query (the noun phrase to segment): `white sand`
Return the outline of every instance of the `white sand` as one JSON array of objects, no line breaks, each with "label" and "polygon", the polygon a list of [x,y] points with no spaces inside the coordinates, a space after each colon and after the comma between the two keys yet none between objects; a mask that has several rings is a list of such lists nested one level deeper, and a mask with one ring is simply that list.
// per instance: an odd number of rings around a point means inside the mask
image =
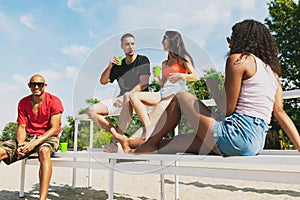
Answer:
[{"label": "white sand", "polygon": [[[251,200],[255,199],[264,200],[283,200],[300,199],[300,185],[246,181],[227,180],[206,178],[190,177],[180,176],[180,200],[192,200],[196,199],[207,200],[222,200],[226,199],[235,200]],[[71,189],[72,172],[71,168],[54,167],[48,199],[58,199],[75,200],[80,199],[84,200],[103,199],[107,199],[108,180],[107,171],[93,170],[92,188],[87,188],[87,169],[77,169],[77,189]],[[160,199],[160,192],[159,175],[147,174],[141,174],[137,175],[122,173],[116,173],[115,184],[115,199],[122,200],[137,200]],[[20,161],[8,167],[3,163],[0,164],[0,199],[19,200],[20,172]],[[25,200],[38,199],[38,166],[27,166],[26,170],[25,193]],[[165,200],[174,199],[174,176],[166,176],[166,184],[165,188],[166,196]]]}]

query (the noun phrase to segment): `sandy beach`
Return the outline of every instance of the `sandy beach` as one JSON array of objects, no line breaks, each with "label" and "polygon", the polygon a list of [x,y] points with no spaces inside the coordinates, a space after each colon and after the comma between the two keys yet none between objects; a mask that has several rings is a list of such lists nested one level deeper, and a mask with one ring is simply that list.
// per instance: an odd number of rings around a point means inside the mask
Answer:
[{"label": "sandy beach", "polygon": [[[201,199],[206,200],[222,200],[226,199],[237,200],[251,200],[255,199],[272,200],[289,200],[300,199],[300,185],[262,182],[229,180],[208,178],[188,177],[180,176],[180,200],[187,200]],[[48,199],[81,200],[107,199],[108,180],[107,171],[93,170],[92,188],[87,188],[87,169],[77,169],[77,187],[74,189],[71,188],[72,175],[72,169],[59,167],[54,167],[53,174],[49,191]],[[160,199],[159,175],[147,174],[142,174],[116,173],[115,184],[115,194],[114,199],[121,200],[147,200]],[[20,161],[8,167],[3,163],[0,164],[0,199],[19,200],[20,172]],[[25,200],[34,200],[38,199],[38,166],[27,166],[26,170],[25,191]],[[166,199],[174,199],[174,176],[166,176],[166,187],[165,185]]]}]

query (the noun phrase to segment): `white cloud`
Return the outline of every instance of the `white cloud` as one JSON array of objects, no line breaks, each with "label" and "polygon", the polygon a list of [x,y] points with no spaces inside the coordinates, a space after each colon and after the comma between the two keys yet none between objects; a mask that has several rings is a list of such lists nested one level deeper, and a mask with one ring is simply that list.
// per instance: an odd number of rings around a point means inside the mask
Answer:
[{"label": "white cloud", "polygon": [[37,27],[32,23],[36,20],[35,19],[31,14],[26,15],[20,16],[20,22],[26,26],[27,27],[33,30],[37,30]]},{"label": "white cloud", "polygon": [[41,74],[45,79],[48,84],[54,84],[59,80],[63,78],[63,74],[60,72],[53,71],[51,70],[46,69],[41,71],[37,74]]},{"label": "white cloud", "polygon": [[[261,12],[266,10],[266,1],[258,1],[252,0],[246,1],[242,1],[237,4],[236,1],[220,0],[207,2],[207,0],[192,0],[187,2],[185,1],[178,1],[176,2],[169,0],[164,1],[160,1],[159,4],[153,3],[147,4],[147,9],[141,9],[145,5],[143,1],[136,1],[131,4],[124,4],[118,7],[119,20],[117,23],[119,28],[121,27],[130,29],[143,26],[152,26],[175,29],[189,33],[203,39],[210,38],[212,34],[216,34],[221,29],[225,28],[230,29],[232,25],[232,20],[236,21],[241,20],[241,18],[249,17],[262,19],[259,17],[265,17],[265,13]],[[185,11],[178,13],[173,10],[180,10]],[[130,23],[124,24],[124,21],[130,21]]]},{"label": "white cloud", "polygon": [[0,82],[0,93],[1,97],[3,95],[5,95],[17,92],[18,90],[18,86],[16,85],[8,84],[4,82]]},{"label": "white cloud", "polygon": [[67,0],[67,5],[69,8],[70,9],[74,11],[82,11],[82,8],[80,8],[79,3],[81,1],[77,0]]},{"label": "white cloud", "polygon": [[3,13],[0,10],[0,30],[2,30],[8,33],[7,35],[10,36],[16,36],[19,34],[19,30],[18,32],[14,25],[14,22],[8,17]]},{"label": "white cloud", "polygon": [[74,45],[67,46],[62,48],[61,51],[63,54],[67,55],[72,58],[78,60],[78,59],[81,60],[86,56],[87,56],[88,52],[92,49],[91,48],[83,45],[72,44]]},{"label": "white cloud", "polygon": [[70,79],[72,80],[76,80],[75,79],[77,76],[78,72],[76,67],[71,66],[67,66],[65,69],[65,76]]},{"label": "white cloud", "polygon": [[20,74],[13,74],[12,77],[12,79],[21,85],[26,85],[27,82],[28,84],[28,77],[25,78],[25,76]]},{"label": "white cloud", "polygon": [[74,11],[85,12],[86,10],[84,6],[82,5],[83,1],[81,0],[67,0],[67,5],[69,8],[70,9]]},{"label": "white cloud", "polygon": [[93,31],[91,30],[88,31],[89,36],[93,38],[97,38]]}]

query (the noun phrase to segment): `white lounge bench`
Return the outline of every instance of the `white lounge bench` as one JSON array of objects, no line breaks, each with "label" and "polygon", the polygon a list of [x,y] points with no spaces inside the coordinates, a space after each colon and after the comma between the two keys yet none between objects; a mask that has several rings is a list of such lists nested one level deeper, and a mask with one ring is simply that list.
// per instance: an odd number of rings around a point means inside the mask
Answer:
[{"label": "white lounge bench", "polygon": [[[107,170],[109,174],[108,193],[108,199],[113,200],[114,171],[138,173],[152,173],[161,175],[161,199],[164,199],[164,174],[175,174],[175,199],[179,198],[179,184],[178,175],[191,176],[208,177],[229,179],[246,180],[250,180],[287,183],[300,184],[300,153],[295,150],[263,150],[262,154],[257,156],[226,157],[216,156],[181,154],[155,154],[137,155],[118,153],[107,153],[94,149],[90,146],[90,150],[81,151],[77,151],[77,147],[78,125],[81,120],[89,120],[86,116],[79,116],[75,118],[74,151],[63,153],[58,152],[54,155],[59,158],[52,158],[53,166],[73,168],[73,174],[72,187],[76,187],[76,168],[84,168],[88,169],[88,179],[89,177],[88,187],[91,187],[92,169]],[[38,159],[26,159],[22,161],[21,170],[21,183],[19,196],[24,197],[25,169],[26,164],[35,165],[39,164]],[[300,98],[300,90],[284,91],[284,99]],[[93,124],[90,120],[90,145],[94,139],[92,136]],[[209,100],[204,102],[210,106],[214,105],[214,100]]]},{"label": "white lounge bench", "polygon": [[[161,199],[164,199],[164,183],[163,174],[172,174],[177,176],[175,187],[175,196],[178,200],[179,187],[178,180],[178,175],[218,178],[241,180],[248,180],[272,182],[277,182],[295,184],[300,184],[300,154],[294,150],[264,150],[261,155],[255,156],[233,157],[207,156],[183,154],[153,154],[137,155],[117,153],[108,153],[90,150],[76,152],[58,153],[59,159],[52,160],[54,166],[103,170],[107,170],[109,174],[108,193],[109,199],[113,199],[114,183],[114,171],[133,173],[150,173],[162,175],[161,184]],[[27,160],[27,164],[39,164],[36,158],[31,160]],[[120,159],[122,162],[118,162]]]}]

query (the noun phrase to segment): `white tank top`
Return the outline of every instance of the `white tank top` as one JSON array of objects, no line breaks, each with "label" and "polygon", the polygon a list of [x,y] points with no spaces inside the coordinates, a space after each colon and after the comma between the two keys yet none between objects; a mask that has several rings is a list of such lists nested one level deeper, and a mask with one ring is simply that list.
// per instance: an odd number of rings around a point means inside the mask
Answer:
[{"label": "white tank top", "polygon": [[255,75],[248,79],[242,81],[242,85],[235,112],[246,115],[260,118],[264,120],[269,124],[271,119],[275,97],[276,92],[278,85],[277,79],[275,75],[269,66],[264,63],[261,59],[251,54],[255,58],[256,64],[256,71]]}]

